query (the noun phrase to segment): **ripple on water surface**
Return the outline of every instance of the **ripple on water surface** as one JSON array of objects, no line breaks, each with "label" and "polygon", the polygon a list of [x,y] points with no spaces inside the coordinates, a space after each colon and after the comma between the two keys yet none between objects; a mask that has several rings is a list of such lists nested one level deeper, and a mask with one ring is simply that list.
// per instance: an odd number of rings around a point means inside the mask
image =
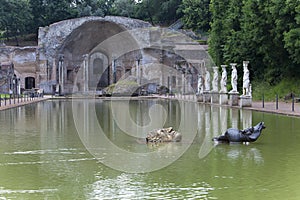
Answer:
[{"label": "ripple on water surface", "polygon": [[177,185],[173,183],[154,183],[156,182],[149,183],[149,178],[147,175],[127,174],[122,174],[114,178],[106,178],[100,177],[100,179],[91,185],[89,189],[90,191],[87,197],[89,199],[214,199],[209,197],[209,192],[215,189],[208,184],[203,182],[198,183],[194,183],[190,185]]}]

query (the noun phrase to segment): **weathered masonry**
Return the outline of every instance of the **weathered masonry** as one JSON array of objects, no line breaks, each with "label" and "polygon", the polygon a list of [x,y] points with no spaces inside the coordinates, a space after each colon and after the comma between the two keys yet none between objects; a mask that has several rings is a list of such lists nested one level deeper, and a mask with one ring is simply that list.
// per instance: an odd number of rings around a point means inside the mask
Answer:
[{"label": "weathered masonry", "polygon": [[[98,90],[129,76],[135,77],[140,85],[152,83],[175,87],[179,86],[184,89],[183,79],[187,80],[192,87],[197,88],[197,75],[203,71],[204,63],[209,64],[210,61],[204,48],[186,36],[172,30],[153,27],[148,23],[139,20],[121,17],[108,16],[104,18],[98,17],[88,17],[66,20],[39,29],[38,46],[28,47],[20,47],[0,46],[0,62],[1,66],[0,83],[1,92],[12,90],[17,94],[24,89],[41,88],[45,93],[52,94],[56,92],[61,94],[80,93],[88,93]],[[1,69],[6,69],[9,73],[5,72]]]}]

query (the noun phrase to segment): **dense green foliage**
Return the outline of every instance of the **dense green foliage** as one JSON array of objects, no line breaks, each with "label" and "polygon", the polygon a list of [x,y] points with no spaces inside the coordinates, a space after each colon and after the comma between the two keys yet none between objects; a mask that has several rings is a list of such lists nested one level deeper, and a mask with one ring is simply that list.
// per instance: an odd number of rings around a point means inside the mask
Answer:
[{"label": "dense green foliage", "polygon": [[280,81],[281,82],[274,86],[272,86],[267,82],[259,80],[257,80],[253,81],[253,88],[254,86],[255,90],[253,93],[253,99],[256,100],[262,100],[263,96],[265,101],[275,101],[276,99],[276,95],[278,95],[279,99],[283,101],[284,100],[290,100],[291,102],[291,96],[287,97],[289,98],[284,98],[287,96],[292,93],[298,98],[300,97],[300,82],[296,79],[298,78],[284,78],[284,79]]},{"label": "dense green foliage", "polygon": [[259,1],[245,0],[241,1],[235,0],[211,0],[210,9],[212,16],[209,45],[211,54],[217,65],[225,63],[235,62],[240,63],[244,60],[249,60],[251,65],[250,68],[252,76],[259,80],[263,80],[272,86],[277,84],[285,77],[296,77],[300,75],[300,2],[297,0],[279,0]]},{"label": "dense green foliage", "polygon": [[14,37],[30,33],[36,33],[39,27],[48,25],[52,23],[67,19],[86,16],[99,16],[116,15],[141,19],[148,21],[155,25],[168,25],[176,21],[181,17],[181,13],[178,8],[181,4],[181,0],[145,0],[141,1],[131,0],[0,0],[0,39]]},{"label": "dense green foliage", "polygon": [[266,1],[250,0],[0,0],[0,39],[13,38],[17,41],[17,36],[33,33],[37,32],[38,27],[45,26],[58,21],[71,18],[86,16],[97,16],[116,15],[136,18],[148,21],[155,25],[161,25],[168,26],[180,18],[183,22],[185,27],[190,28],[198,32],[209,32],[209,51],[211,56],[217,65],[226,64],[233,62],[239,63],[238,70],[241,74],[242,60],[250,60],[251,79],[262,80],[272,86],[278,84],[283,78],[288,77],[294,78],[300,75],[300,0],[270,0]]},{"label": "dense green foliage", "polygon": [[4,0],[0,0],[0,38],[3,37],[15,37],[19,34],[26,33],[30,32],[30,27],[27,26],[28,22],[32,20],[32,15],[28,13],[30,13],[30,8],[28,3],[27,1],[9,0],[11,1]]},{"label": "dense green foliage", "polygon": [[209,24],[211,19],[211,14],[209,10],[210,0],[182,0],[182,4],[180,5],[180,9],[177,11],[183,13],[183,15],[182,19],[186,28],[192,29],[195,31],[204,32],[209,30],[210,26]]},{"label": "dense green foliage", "polygon": [[136,4],[136,18],[142,19],[148,21],[153,24],[155,24],[166,25],[176,21],[176,20],[180,18],[181,14],[176,12],[181,3],[181,0],[144,0],[139,3]]}]

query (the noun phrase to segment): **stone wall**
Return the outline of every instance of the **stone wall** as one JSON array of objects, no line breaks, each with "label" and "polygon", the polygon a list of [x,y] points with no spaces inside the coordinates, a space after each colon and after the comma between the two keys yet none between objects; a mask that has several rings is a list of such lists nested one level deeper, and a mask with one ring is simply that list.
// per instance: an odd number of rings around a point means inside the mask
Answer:
[{"label": "stone wall", "polygon": [[[0,63],[5,63],[9,62],[13,63],[15,74],[20,80],[22,89],[26,87],[26,77],[34,78],[35,82],[34,87],[44,89],[45,93],[52,93],[56,91],[63,94],[72,93],[75,85],[75,91],[89,90],[86,84],[91,84],[94,86],[89,89],[96,89],[97,79],[101,80],[99,73],[106,75],[101,84],[103,85],[112,83],[126,74],[131,75],[140,76],[140,84],[157,81],[162,85],[166,85],[168,80],[173,75],[168,75],[169,71],[164,71],[163,66],[167,66],[178,71],[178,65],[181,65],[178,73],[182,73],[182,65],[185,68],[194,68],[193,73],[201,73],[200,61],[204,59],[209,59],[205,49],[188,37],[177,32],[157,27],[152,27],[149,23],[139,20],[121,17],[108,16],[104,18],[100,17],[87,17],[67,20],[55,23],[49,26],[40,28],[38,36],[38,46],[34,47],[18,47],[0,46]],[[93,70],[98,65],[104,64],[105,69],[97,70]],[[114,76],[113,71],[119,74]]]},{"label": "stone wall", "polygon": [[[49,80],[43,79],[40,82],[46,91],[51,92],[52,88],[57,86],[57,82],[59,59],[63,57],[64,70],[63,75],[66,80],[64,83],[64,88],[66,93],[71,93],[73,89],[75,79],[80,80],[76,87],[79,88],[83,88],[84,72],[80,69],[84,67],[84,57],[87,55],[104,54],[109,65],[112,63],[112,54],[111,50],[107,48],[97,49],[96,47],[104,41],[115,35],[127,30],[132,30],[142,28],[151,27],[149,23],[139,20],[121,17],[108,16],[104,18],[100,17],[87,17],[67,20],[52,24],[48,27],[39,28],[39,41],[38,43],[40,51],[40,55],[42,55],[43,59],[40,57],[40,61],[48,63],[52,72]],[[140,32],[136,31],[137,36],[141,38]],[[93,79],[88,82],[94,83]],[[143,35],[145,39],[147,35]],[[133,38],[136,36],[130,36]]]},{"label": "stone wall", "polygon": [[46,27],[42,27],[39,29],[38,46],[42,48],[44,52],[47,57],[54,57],[58,50],[72,32],[81,26],[86,23],[97,21],[104,22],[108,22],[116,24],[124,28],[124,30],[130,30],[140,28],[144,28],[152,26],[149,23],[139,20],[122,17],[113,16],[99,17],[91,16],[93,17],[88,17],[66,20],[58,22]]},{"label": "stone wall", "polygon": [[[41,73],[39,65],[40,65],[38,57],[39,54],[38,47],[17,47],[5,46],[1,46],[0,49],[0,62],[1,66],[7,65],[7,63],[12,63],[14,67],[14,73],[20,81],[21,85],[21,88],[25,88],[25,78],[30,77],[36,78],[35,79],[37,84],[40,77],[40,73]],[[38,85],[35,86],[38,87]],[[7,91],[2,91],[5,92]]]}]

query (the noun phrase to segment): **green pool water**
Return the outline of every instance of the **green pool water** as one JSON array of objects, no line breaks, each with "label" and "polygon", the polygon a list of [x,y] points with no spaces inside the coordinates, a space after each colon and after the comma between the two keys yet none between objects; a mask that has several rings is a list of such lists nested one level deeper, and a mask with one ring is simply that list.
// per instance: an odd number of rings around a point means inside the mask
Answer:
[{"label": "green pool water", "polygon": [[[0,112],[0,199],[189,199],[300,199],[300,122],[299,118],[213,106],[185,102],[153,100],[117,100],[113,101],[95,100],[55,100],[37,103]],[[242,129],[255,124],[263,120],[267,127],[255,143],[247,144],[215,144],[211,139],[231,127]],[[159,126],[172,127],[182,133],[184,139],[179,143],[147,145],[144,140],[148,130],[159,128]]]}]

